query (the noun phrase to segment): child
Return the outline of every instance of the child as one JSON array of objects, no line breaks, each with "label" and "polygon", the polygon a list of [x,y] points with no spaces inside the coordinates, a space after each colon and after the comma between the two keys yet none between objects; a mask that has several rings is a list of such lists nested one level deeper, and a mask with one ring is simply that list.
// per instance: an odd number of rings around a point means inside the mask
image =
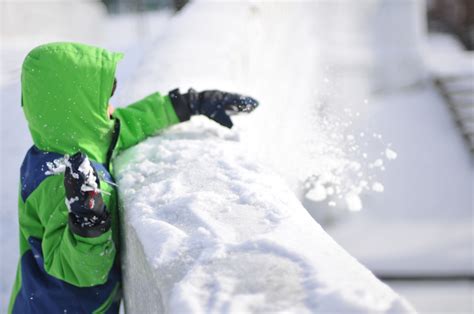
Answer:
[{"label": "child", "polygon": [[123,55],[98,48],[75,43],[52,43],[35,48],[26,56],[22,69],[22,105],[34,143],[27,153],[21,168],[21,181],[19,197],[20,259],[8,313],[117,313],[120,301],[120,276],[117,195],[112,176],[111,161],[117,153],[134,145],[146,138],[171,125],[188,120],[193,115],[202,114],[227,127],[232,127],[232,122],[226,112],[251,112],[259,103],[252,98],[214,90],[199,93],[191,89],[183,95],[176,89],[165,95],[155,93],[125,108],[119,108],[112,113],[108,103],[116,84],[114,77],[116,65]]}]

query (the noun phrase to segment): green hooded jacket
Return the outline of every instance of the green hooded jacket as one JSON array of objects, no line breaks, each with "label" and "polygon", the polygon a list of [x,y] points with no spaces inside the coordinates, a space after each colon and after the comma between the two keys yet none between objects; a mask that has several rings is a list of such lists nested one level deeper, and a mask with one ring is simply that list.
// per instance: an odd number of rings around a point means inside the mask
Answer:
[{"label": "green hooded jacket", "polygon": [[[21,77],[22,91],[22,104],[34,145],[28,152],[22,165],[19,199],[20,255],[16,278],[9,305],[9,313],[117,312],[120,299],[120,268],[117,251],[119,247],[117,201],[117,193],[112,182],[110,162],[115,154],[136,144],[151,135],[179,121],[169,97],[155,93],[127,107],[118,108],[110,118],[107,111],[114,80],[116,65],[123,55],[103,49],[75,43],[52,43],[37,47],[28,54],[23,64]],[[54,160],[60,160],[65,154],[72,155],[78,151],[85,152],[99,173],[103,198],[112,221],[111,228],[96,236],[81,236],[70,230],[68,223],[68,210],[65,203],[64,174],[49,171]]]}]

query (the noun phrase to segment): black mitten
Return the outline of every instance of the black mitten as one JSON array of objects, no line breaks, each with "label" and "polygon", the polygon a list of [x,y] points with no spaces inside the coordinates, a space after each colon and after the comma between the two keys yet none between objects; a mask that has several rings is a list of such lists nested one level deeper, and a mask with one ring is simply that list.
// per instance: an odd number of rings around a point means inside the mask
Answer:
[{"label": "black mitten", "polygon": [[214,90],[205,91],[197,93],[194,89],[190,89],[186,94],[181,94],[177,88],[169,93],[169,95],[180,121],[188,121],[191,115],[195,115],[202,114],[222,125],[231,128],[233,124],[229,116],[232,115],[244,112],[248,113],[254,110],[258,105],[258,101],[251,97],[242,95]]},{"label": "black mitten", "polygon": [[100,182],[96,171],[85,154],[79,152],[65,159],[66,166],[64,178],[64,183],[66,195],[66,204],[70,212],[69,216],[70,226],[73,232],[85,236],[98,236],[110,228],[110,218],[106,210],[100,190]]}]

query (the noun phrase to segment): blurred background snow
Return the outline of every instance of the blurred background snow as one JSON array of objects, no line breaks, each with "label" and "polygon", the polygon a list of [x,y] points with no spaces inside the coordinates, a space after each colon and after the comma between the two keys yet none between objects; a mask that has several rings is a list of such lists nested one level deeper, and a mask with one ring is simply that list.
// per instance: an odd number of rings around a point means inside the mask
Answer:
[{"label": "blurred background snow", "polygon": [[281,175],[313,216],[339,244],[407,299],[422,313],[471,313],[473,309],[473,171],[472,162],[474,110],[473,2],[468,0],[395,0],[237,1],[232,2],[151,0],[43,0],[15,1],[1,0],[0,80],[1,130],[1,207],[0,312],[5,311],[18,259],[17,189],[19,168],[24,154],[32,143],[21,111],[19,78],[22,59],[34,46],[51,41],[77,41],[124,52],[126,56],[119,66],[117,74],[119,87],[111,103],[120,106],[157,89],[165,93],[174,87],[219,88],[251,94],[261,101],[261,107],[251,116],[236,119],[236,132],[250,154]]}]

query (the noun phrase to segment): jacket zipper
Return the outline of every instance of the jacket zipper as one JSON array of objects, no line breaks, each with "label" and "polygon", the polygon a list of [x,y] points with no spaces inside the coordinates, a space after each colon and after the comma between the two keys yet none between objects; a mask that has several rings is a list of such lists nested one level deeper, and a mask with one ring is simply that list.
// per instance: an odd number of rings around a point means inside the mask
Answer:
[{"label": "jacket zipper", "polygon": [[107,152],[106,159],[106,163],[105,165],[108,171],[110,171],[110,164],[113,153],[117,144],[120,132],[120,120],[118,119],[114,119],[115,121],[114,126],[111,143]]}]

